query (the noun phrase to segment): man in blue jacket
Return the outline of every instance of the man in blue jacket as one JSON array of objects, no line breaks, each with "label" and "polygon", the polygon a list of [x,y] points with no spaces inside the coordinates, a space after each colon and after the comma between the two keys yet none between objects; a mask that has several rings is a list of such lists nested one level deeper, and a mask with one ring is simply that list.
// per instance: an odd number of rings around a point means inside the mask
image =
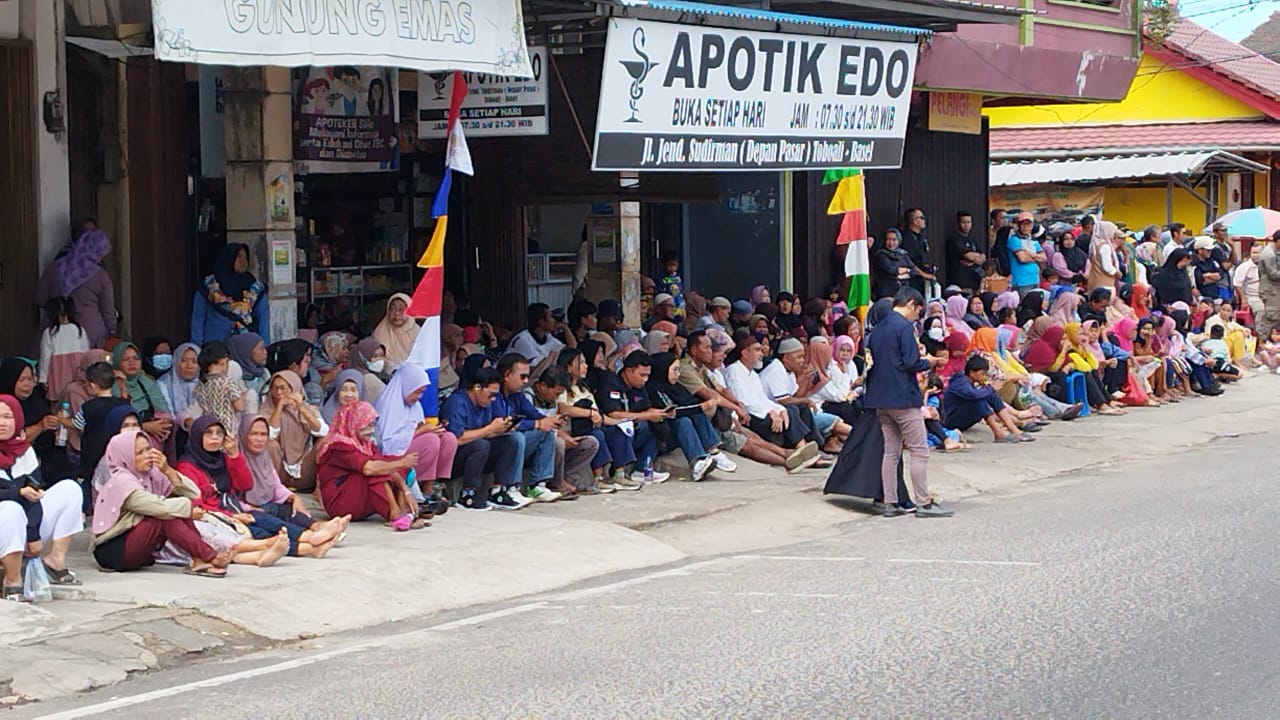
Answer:
[{"label": "man in blue jacket", "polygon": [[918,517],[948,517],[954,513],[934,501],[928,490],[927,479],[928,448],[926,431],[922,412],[923,398],[916,375],[945,362],[944,358],[923,359],[913,324],[925,306],[923,295],[913,288],[902,288],[894,298],[892,311],[869,332],[867,343],[874,362],[868,372],[867,390],[863,400],[864,408],[876,410],[884,438],[884,451],[881,470],[885,504],[884,517],[894,517],[907,512],[898,504],[897,485],[897,470],[904,444],[910,453],[910,473]]},{"label": "man in blue jacket", "polygon": [[555,473],[555,433],[564,420],[560,415],[545,416],[535,408],[524,391],[529,385],[531,372],[528,358],[518,353],[507,353],[499,359],[497,369],[501,377],[501,390],[493,403],[494,415],[508,417],[511,422],[511,437],[516,440],[518,446],[515,479],[517,483],[521,481],[525,467],[529,468],[528,492],[523,494],[518,486],[505,488],[505,495],[522,507],[532,502],[550,502],[560,498],[561,494],[547,488],[547,483],[553,480]]}]

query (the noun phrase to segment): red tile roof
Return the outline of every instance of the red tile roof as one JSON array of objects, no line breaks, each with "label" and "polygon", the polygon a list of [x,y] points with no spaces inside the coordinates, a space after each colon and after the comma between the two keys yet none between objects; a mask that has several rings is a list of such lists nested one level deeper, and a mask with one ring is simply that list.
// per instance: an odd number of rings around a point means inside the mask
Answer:
[{"label": "red tile roof", "polygon": [[1280,99],[1280,64],[1249,49],[1220,36],[1190,20],[1183,19],[1174,25],[1164,41],[1165,48],[1188,58],[1188,64],[1207,68],[1232,80],[1247,86],[1273,99]]},{"label": "red tile roof", "polygon": [[1255,150],[1268,149],[1280,151],[1280,122],[1249,121],[1198,123],[1052,127],[991,129],[989,149],[993,157],[1023,152],[1103,149],[1108,150],[1147,149],[1165,151],[1194,149]]}]

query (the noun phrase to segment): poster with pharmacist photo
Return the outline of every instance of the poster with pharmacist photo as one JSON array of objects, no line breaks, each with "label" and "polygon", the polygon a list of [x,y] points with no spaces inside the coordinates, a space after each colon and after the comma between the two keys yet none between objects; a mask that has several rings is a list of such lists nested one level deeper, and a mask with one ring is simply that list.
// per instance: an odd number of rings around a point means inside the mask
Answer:
[{"label": "poster with pharmacist photo", "polygon": [[293,142],[297,173],[301,175],[387,171],[399,169],[398,124],[398,71],[393,68],[369,66],[300,67],[293,74],[294,104]]}]

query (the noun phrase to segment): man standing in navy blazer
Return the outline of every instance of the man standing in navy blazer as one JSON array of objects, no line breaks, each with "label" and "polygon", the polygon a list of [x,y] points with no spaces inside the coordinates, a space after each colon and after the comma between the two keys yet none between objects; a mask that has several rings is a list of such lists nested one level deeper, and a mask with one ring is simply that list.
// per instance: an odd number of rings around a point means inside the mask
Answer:
[{"label": "man standing in navy blazer", "polygon": [[913,288],[902,288],[893,299],[893,310],[868,333],[867,345],[872,357],[863,404],[866,409],[875,409],[884,437],[884,452],[881,469],[885,504],[884,517],[894,517],[907,512],[898,504],[897,471],[904,444],[910,453],[910,473],[914,498],[917,504],[917,517],[948,517],[954,513],[934,501],[928,490],[927,477],[928,445],[922,412],[923,398],[917,378],[918,373],[927,371],[944,360],[939,358],[927,359],[921,357],[920,346],[913,324],[925,307],[923,295]]}]

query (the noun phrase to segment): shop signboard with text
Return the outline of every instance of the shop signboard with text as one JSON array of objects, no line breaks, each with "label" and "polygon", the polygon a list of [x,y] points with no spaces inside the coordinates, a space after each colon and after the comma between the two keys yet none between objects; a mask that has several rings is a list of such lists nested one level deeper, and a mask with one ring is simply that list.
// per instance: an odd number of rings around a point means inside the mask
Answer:
[{"label": "shop signboard with text", "polygon": [[530,75],[520,0],[151,0],[156,57],[165,61],[240,66],[269,65],[291,67],[351,65],[376,65],[432,72],[458,70],[523,77]]},{"label": "shop signboard with text", "polygon": [[[530,47],[528,51],[531,77],[524,79],[507,76],[466,72],[462,75],[468,89],[460,112],[462,126],[467,137],[528,136],[548,134],[546,71],[548,59],[546,47]],[[454,74],[450,73],[419,73],[418,100],[419,137],[444,139],[447,133],[448,112]]]},{"label": "shop signboard with text", "polygon": [[841,167],[898,168],[901,164],[917,51],[913,43],[760,32],[622,19],[611,19],[603,67],[593,166],[594,170],[623,171],[803,170]]},{"label": "shop signboard with text", "polygon": [[364,66],[307,67],[294,71],[293,143],[297,172],[301,174],[372,172],[399,169],[397,102],[399,98],[398,71],[394,68]]}]

